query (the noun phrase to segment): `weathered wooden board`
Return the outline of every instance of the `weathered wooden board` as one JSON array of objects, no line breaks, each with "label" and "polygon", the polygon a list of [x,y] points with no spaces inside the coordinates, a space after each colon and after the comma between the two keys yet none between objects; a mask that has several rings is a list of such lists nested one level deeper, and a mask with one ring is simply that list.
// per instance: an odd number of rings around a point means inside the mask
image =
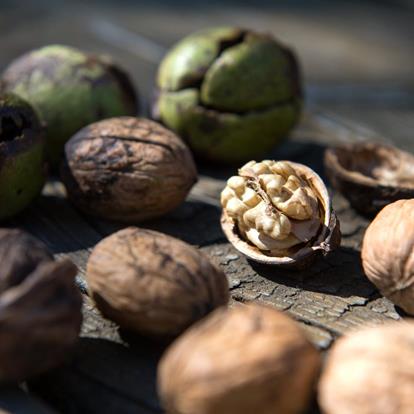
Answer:
[{"label": "weathered wooden board", "polygon": [[[310,105],[301,125],[290,140],[268,156],[273,158],[294,160],[309,165],[324,177],[322,157],[326,146],[341,142],[369,139],[391,142],[414,152],[412,136],[414,106],[413,91],[414,56],[411,52],[414,29],[411,24],[413,12],[376,4],[342,2],[327,7],[327,1],[306,2],[290,8],[270,1],[261,1],[253,7],[246,2],[209,2],[185,1],[127,2],[121,5],[110,2],[89,3],[87,7],[80,1],[60,2],[61,8],[50,0],[43,0],[19,6],[18,2],[0,3],[0,70],[10,60],[28,49],[49,43],[66,43],[96,52],[106,52],[116,57],[131,73],[143,96],[143,113],[146,113],[157,63],[168,46],[188,32],[214,24],[237,24],[270,31],[296,46],[304,66]],[[249,262],[228,244],[220,228],[219,194],[227,178],[235,172],[235,168],[200,165],[200,180],[182,206],[167,216],[141,225],[173,235],[201,248],[225,271],[230,283],[233,302],[261,301],[290,314],[304,326],[313,342],[321,349],[327,349],[338,335],[361,325],[399,319],[400,315],[390,302],[381,297],[364,276],[360,264],[360,245],[368,220],[355,213],[341,195],[333,193],[334,205],[341,222],[343,240],[340,249],[304,272],[269,269]],[[68,364],[32,382],[29,387],[62,413],[161,413],[155,387],[156,366],[164,346],[121,333],[114,324],[102,318],[85,295],[84,322],[79,346]],[[66,201],[63,186],[56,180],[49,182],[39,200],[24,213],[8,224],[23,227],[44,241],[57,257],[70,257],[79,267],[78,284],[85,293],[85,267],[90,251],[99,240],[123,226],[118,224],[88,217],[78,212]],[[375,24],[365,24],[375,11]]]}]

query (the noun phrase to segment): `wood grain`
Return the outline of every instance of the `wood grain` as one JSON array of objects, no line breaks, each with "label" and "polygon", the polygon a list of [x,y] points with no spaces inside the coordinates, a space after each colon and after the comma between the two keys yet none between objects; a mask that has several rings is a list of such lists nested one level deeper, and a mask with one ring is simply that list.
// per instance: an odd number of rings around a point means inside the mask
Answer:
[{"label": "wood grain", "polygon": [[[140,93],[144,115],[150,101],[157,64],[170,45],[191,31],[207,26],[228,23],[270,31],[295,46],[302,61],[307,84],[308,110],[291,139],[267,156],[276,159],[288,159],[309,165],[325,179],[322,159],[324,148],[339,142],[370,140],[393,143],[408,151],[414,151],[412,136],[414,105],[413,94],[414,74],[412,8],[392,7],[376,2],[329,2],[325,0],[295,3],[296,7],[287,7],[285,3],[261,0],[253,6],[246,2],[203,2],[199,1],[115,2],[59,2],[60,8],[52,0],[40,0],[35,2],[3,1],[0,6],[0,71],[11,60],[29,49],[51,43],[65,43],[94,52],[111,54],[130,72]],[[394,306],[380,295],[364,276],[360,264],[360,245],[368,221],[355,213],[341,195],[333,193],[333,203],[340,219],[343,237],[341,248],[306,271],[298,272],[269,269],[247,261],[227,243],[219,224],[220,211],[219,194],[226,180],[236,169],[199,165],[200,179],[185,203],[176,210],[161,219],[145,222],[141,226],[164,232],[200,247],[225,271],[230,283],[233,302],[260,301],[288,313],[298,320],[318,347],[326,350],[338,335],[362,325],[402,318]],[[114,324],[102,318],[85,294],[82,337],[73,361],[30,383],[30,389],[42,396],[62,413],[161,413],[155,390],[155,375],[157,362],[163,350],[162,346],[120,333]],[[41,197],[26,211],[6,225],[25,228],[45,242],[57,257],[69,257],[79,268],[78,285],[86,293],[85,266],[92,247],[105,236],[123,227],[117,223],[87,217],[68,203],[59,180],[52,180],[46,186]]]}]

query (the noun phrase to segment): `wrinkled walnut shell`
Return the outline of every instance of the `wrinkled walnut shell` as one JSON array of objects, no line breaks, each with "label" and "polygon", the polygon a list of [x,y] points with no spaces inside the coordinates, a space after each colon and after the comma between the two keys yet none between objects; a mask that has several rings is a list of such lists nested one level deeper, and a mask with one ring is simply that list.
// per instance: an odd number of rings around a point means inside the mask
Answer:
[{"label": "wrinkled walnut shell", "polygon": [[413,413],[414,367],[414,322],[395,322],[383,326],[367,328],[338,340],[329,354],[325,370],[323,372],[319,386],[319,402],[324,414],[409,414]]},{"label": "wrinkled walnut shell", "polygon": [[368,227],[364,236],[361,254],[364,271],[369,280],[378,288],[383,295],[410,314],[414,316],[414,199],[397,201],[385,207],[376,217]]},{"label": "wrinkled walnut shell", "polygon": [[0,261],[2,265],[0,269],[0,383],[18,382],[42,373],[64,361],[75,344],[79,333],[82,319],[81,312],[81,296],[73,281],[77,272],[76,266],[70,261],[66,259],[54,262],[51,255],[42,244],[31,236],[19,230],[10,230],[0,229]]},{"label": "wrinkled walnut shell", "polygon": [[233,219],[229,217],[224,208],[223,210],[221,220],[222,229],[230,243],[240,252],[252,260],[261,263],[268,265],[276,265],[285,267],[300,268],[305,267],[314,260],[317,255],[321,253],[325,255],[337,248],[340,244],[341,236],[339,222],[333,209],[331,203],[331,199],[324,183],[317,173],[305,165],[293,162],[287,161],[311,186],[318,198],[321,217],[321,227],[317,235],[307,243],[300,245],[292,250],[291,256],[272,256],[268,254],[242,238]]},{"label": "wrinkled walnut shell", "polygon": [[389,145],[370,142],[347,144],[327,149],[325,153],[325,169],[332,185],[346,197],[354,208],[361,213],[370,216],[375,214],[388,204],[400,199],[414,198],[414,156]]},{"label": "wrinkled walnut shell", "polygon": [[72,203],[84,212],[104,218],[127,222],[135,222],[163,215],[176,207],[183,202],[197,178],[196,168],[190,152],[186,145],[172,132],[152,121],[140,118],[126,117],[109,119],[89,125],[72,137],[65,146],[65,158],[62,168],[62,178]]},{"label": "wrinkled walnut shell", "polygon": [[91,296],[104,316],[118,323],[121,327],[153,338],[168,339],[178,335],[194,322],[200,319],[218,306],[226,305],[229,299],[228,282],[223,272],[212,264],[204,254],[193,247],[177,239],[154,231],[130,227],[118,232],[104,239],[94,248],[87,265],[87,279]]},{"label": "wrinkled walnut shell", "polygon": [[316,349],[311,345],[298,325],[287,316],[269,307],[252,304],[227,309],[220,309],[192,327],[173,343],[164,355],[158,368],[158,390],[163,406],[168,414],[250,414],[254,413],[267,414],[281,413],[286,414],[302,413],[307,407],[320,366],[320,358]]}]

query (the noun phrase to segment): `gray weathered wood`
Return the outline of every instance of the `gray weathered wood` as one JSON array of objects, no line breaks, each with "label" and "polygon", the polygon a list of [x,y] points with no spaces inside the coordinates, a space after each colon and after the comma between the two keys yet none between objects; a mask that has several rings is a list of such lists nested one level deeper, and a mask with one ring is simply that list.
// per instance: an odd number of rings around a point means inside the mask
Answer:
[{"label": "gray weathered wood", "polygon": [[[53,42],[77,46],[93,52],[111,54],[130,72],[141,93],[143,106],[142,113],[146,114],[158,61],[169,46],[187,33],[214,24],[238,24],[270,31],[295,46],[303,62],[309,106],[302,123],[291,139],[275,150],[269,157],[306,163],[324,177],[322,155],[325,147],[340,142],[370,139],[393,143],[405,149],[414,151],[412,136],[414,69],[412,11],[356,1],[350,9],[348,2],[310,1],[289,9],[270,0],[258,0],[254,6],[220,1],[207,2],[189,1],[126,2],[121,8],[118,2],[61,2],[41,0],[20,6],[17,2],[1,2],[0,7],[0,70],[12,59],[29,49]],[[288,313],[298,320],[318,347],[327,350],[338,335],[362,325],[399,319],[400,315],[389,301],[381,297],[364,276],[359,263],[360,244],[368,221],[356,214],[340,194],[334,194],[334,206],[341,222],[343,237],[342,248],[306,271],[294,272],[258,266],[242,257],[226,241],[219,225],[219,194],[227,179],[236,169],[200,165],[200,180],[182,206],[165,217],[141,225],[171,234],[201,248],[225,271],[229,279],[233,302],[260,301]],[[102,318],[85,295],[82,337],[73,359],[67,364],[32,382],[30,386],[63,413],[124,413],[134,412],[146,414],[161,412],[155,390],[156,365],[163,348],[139,338],[121,335],[114,324]],[[54,181],[46,185],[42,197],[8,225],[23,227],[44,241],[57,257],[69,257],[79,266],[79,286],[85,291],[85,266],[91,249],[103,237],[123,227],[119,224],[88,217],[78,212],[66,201],[61,183]]]}]

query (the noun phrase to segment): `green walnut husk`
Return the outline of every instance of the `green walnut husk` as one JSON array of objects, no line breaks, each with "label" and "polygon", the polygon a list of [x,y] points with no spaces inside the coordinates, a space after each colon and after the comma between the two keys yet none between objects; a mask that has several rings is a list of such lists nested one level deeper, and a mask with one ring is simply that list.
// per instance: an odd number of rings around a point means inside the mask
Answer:
[{"label": "green walnut husk", "polygon": [[186,140],[196,155],[205,159],[227,163],[241,162],[260,157],[285,138],[298,121],[301,113],[302,99],[301,79],[297,61],[291,50],[283,46],[270,36],[237,28],[223,27],[200,31],[183,39],[168,53],[160,65],[158,72],[154,106],[152,112],[153,117],[178,133]]},{"label": "green walnut husk", "polygon": [[88,55],[74,48],[58,45],[52,45],[28,52],[10,64],[3,74],[2,78],[3,88],[7,91],[12,91],[27,100],[38,112],[40,118],[46,125],[47,156],[52,166],[56,167],[63,154],[63,148],[66,141],[81,128],[93,122],[106,118],[125,115],[135,115],[138,110],[137,98],[132,84],[126,73],[117,66],[107,57]]},{"label": "green walnut husk", "polygon": [[10,218],[21,211],[40,193],[46,178],[45,145],[44,131],[32,107],[25,101],[13,94],[0,95],[0,220]]}]

